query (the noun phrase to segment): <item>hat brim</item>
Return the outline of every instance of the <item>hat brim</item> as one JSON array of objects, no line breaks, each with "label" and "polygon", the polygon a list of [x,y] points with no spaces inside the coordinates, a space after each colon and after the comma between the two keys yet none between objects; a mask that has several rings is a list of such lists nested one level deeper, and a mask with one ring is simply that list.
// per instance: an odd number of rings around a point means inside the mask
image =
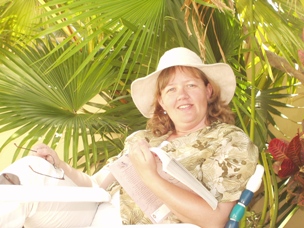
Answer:
[{"label": "hat brim", "polygon": [[[224,63],[216,63],[214,64],[204,64],[194,65],[188,64],[182,66],[187,66],[196,68],[202,71],[206,75],[208,79],[212,81],[219,86],[221,95],[221,100],[227,105],[231,100],[233,98],[236,86],[236,81],[235,76],[233,71],[229,65]],[[147,118],[152,118],[154,110],[153,104],[156,87],[157,78],[161,72],[165,68],[156,71],[144,77],[136,79],[131,85],[131,95],[134,102],[139,111]]]}]

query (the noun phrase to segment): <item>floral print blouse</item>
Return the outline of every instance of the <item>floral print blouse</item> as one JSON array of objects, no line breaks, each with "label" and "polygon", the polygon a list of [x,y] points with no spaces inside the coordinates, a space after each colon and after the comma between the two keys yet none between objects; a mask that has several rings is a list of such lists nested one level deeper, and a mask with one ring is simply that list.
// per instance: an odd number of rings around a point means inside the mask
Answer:
[{"label": "floral print blouse", "polygon": [[[248,136],[238,127],[229,124],[216,122],[205,128],[168,142],[162,149],[176,159],[198,179],[215,197],[220,202],[226,202],[238,200],[248,180],[255,170],[256,165],[258,161],[258,149],[250,140]],[[120,184],[116,183],[108,189],[112,194],[120,189],[120,207],[122,220],[124,225],[135,224],[148,224],[152,223],[150,220],[119,185]],[[139,139],[146,138],[151,147],[156,147],[166,140],[171,133],[165,135],[160,137],[155,137],[149,130],[142,130],[134,133],[127,138],[125,143],[125,147],[121,154],[126,153],[132,144]],[[171,223],[182,223],[172,212],[162,223],[168,224]]]}]

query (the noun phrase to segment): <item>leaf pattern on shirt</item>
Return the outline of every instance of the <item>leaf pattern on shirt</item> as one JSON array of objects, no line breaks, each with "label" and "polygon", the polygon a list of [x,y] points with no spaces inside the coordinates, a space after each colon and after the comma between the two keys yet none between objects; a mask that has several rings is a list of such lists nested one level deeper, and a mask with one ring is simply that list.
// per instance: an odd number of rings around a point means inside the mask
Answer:
[{"label": "leaf pattern on shirt", "polygon": [[[234,201],[239,199],[241,193],[244,189],[249,177],[254,173],[258,158],[258,149],[250,140],[248,136],[240,129],[236,126],[218,122],[215,122],[210,126],[171,141],[163,148],[168,154],[178,160],[182,164],[217,198],[219,202],[223,202]],[[142,212],[129,196],[123,191],[121,191],[121,213],[124,224],[149,224],[152,222]],[[171,132],[159,138],[153,136],[151,132],[147,130],[142,130],[134,133],[126,139],[124,153],[129,149],[131,145],[139,139],[146,138],[151,147],[159,146],[163,141],[167,139]],[[172,214],[162,223],[180,223],[176,216]]]}]

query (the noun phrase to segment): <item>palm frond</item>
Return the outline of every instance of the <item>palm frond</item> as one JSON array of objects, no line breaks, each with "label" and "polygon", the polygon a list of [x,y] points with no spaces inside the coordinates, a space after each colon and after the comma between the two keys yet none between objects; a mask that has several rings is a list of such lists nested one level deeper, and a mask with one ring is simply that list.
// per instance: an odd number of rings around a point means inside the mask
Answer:
[{"label": "palm frond", "polygon": [[[47,70],[49,62],[54,62],[64,49],[62,49],[52,52],[53,47],[50,40],[47,46],[40,40],[36,49],[30,47],[19,49],[15,47],[9,47],[13,52],[1,50],[0,60],[3,64],[0,68],[0,90],[1,122],[4,126],[1,131],[13,130],[17,128],[16,132],[2,145],[2,148],[17,138],[22,136],[27,135],[22,141],[20,146],[30,147],[39,140],[47,143],[51,142],[54,149],[64,134],[65,156],[66,161],[74,154],[73,166],[77,167],[77,154],[80,149],[80,145],[84,145],[84,151],[87,161],[90,161],[89,146],[98,148],[94,139],[98,135],[104,139],[106,135],[108,140],[125,134],[127,127],[120,117],[120,115],[113,115],[113,111],[109,111],[108,108],[122,105],[121,101],[110,100],[94,112],[87,110],[90,106],[89,101],[93,98],[101,91],[108,92],[109,99],[114,92],[110,89],[115,81],[111,77],[111,75],[115,76],[118,70],[113,67],[108,70],[103,69],[104,65],[102,64],[97,68],[92,71],[89,65],[85,68],[71,81],[71,77],[77,69],[77,66],[87,57],[88,53],[85,49],[71,57],[63,64],[61,64],[51,70]],[[46,60],[41,63],[40,59],[52,53]],[[20,149],[16,149],[15,160],[19,154]],[[86,168],[89,172],[91,164],[87,163]],[[134,106],[126,105],[131,109],[135,109]],[[131,104],[129,96],[125,98]],[[71,148],[73,154],[68,154]]]}]

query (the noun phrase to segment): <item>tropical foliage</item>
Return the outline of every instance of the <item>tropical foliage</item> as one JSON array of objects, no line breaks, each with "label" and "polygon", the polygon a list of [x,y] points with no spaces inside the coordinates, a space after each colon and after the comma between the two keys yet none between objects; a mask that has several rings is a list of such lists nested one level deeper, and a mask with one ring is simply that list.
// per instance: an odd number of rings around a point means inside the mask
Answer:
[{"label": "tropical foliage", "polygon": [[273,165],[274,172],[282,179],[290,178],[287,185],[287,194],[286,199],[291,201],[292,204],[296,204],[300,206],[304,206],[304,132],[302,131],[297,134],[290,142],[276,138],[272,139],[269,144],[268,150],[273,157],[275,161]]},{"label": "tropical foliage", "polygon": [[[304,82],[303,65],[303,31],[304,5],[303,1],[229,0],[101,0],[0,0],[0,46],[0,132],[15,131],[1,146],[1,150],[18,139],[22,139],[18,146],[29,148],[38,141],[48,144],[55,149],[59,143],[64,147],[64,160],[88,173],[92,173],[101,168],[108,158],[118,153],[122,148],[125,137],[132,132],[145,127],[145,120],[135,108],[130,98],[130,82],[155,70],[159,57],[168,49],[178,46],[185,46],[199,53],[206,63],[227,62],[233,67],[237,80],[237,89],[231,105],[237,116],[237,125],[243,129],[259,147],[261,154],[261,162],[267,170],[264,180],[264,206],[262,211],[257,214],[258,220],[251,221],[252,227],[257,224],[277,227],[287,221],[289,213],[295,208],[281,207],[288,213],[278,221],[280,189],[286,187],[278,183],[270,166],[272,158],[263,152],[269,139],[275,137],[275,132],[269,130],[270,125],[277,127],[274,116],[285,116],[280,107],[297,108],[285,103],[287,98],[295,96],[299,82]],[[27,150],[16,148],[14,159],[27,154]]]}]

